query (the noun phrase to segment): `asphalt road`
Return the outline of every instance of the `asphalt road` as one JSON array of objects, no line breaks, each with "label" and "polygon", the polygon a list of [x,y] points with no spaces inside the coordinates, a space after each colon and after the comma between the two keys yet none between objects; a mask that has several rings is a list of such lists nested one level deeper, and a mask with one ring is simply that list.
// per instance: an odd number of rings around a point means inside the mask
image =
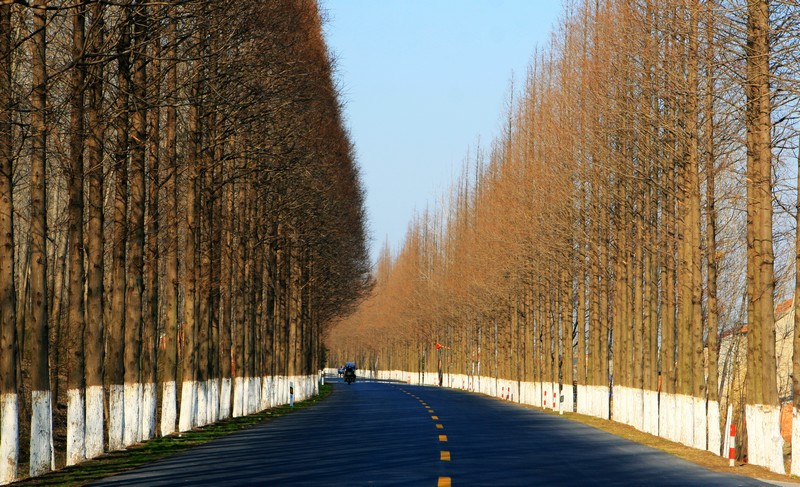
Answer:
[{"label": "asphalt road", "polygon": [[332,396],[314,407],[274,419],[268,423],[94,484],[107,486],[174,485],[212,486],[225,485],[326,485],[345,486],[370,485],[403,485],[422,486],[451,485],[634,486],[750,486],[766,484],[750,478],[713,472],[670,455],[566,419],[481,396],[448,389],[359,381],[349,386],[336,379]]}]

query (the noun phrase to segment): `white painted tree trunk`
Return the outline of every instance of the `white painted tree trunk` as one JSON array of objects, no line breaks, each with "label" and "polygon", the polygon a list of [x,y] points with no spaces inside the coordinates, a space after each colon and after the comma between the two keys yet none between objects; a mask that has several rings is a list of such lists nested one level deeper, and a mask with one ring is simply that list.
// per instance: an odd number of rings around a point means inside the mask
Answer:
[{"label": "white painted tree trunk", "polygon": [[719,456],[721,450],[721,443],[720,416],[719,403],[716,401],[708,401],[707,410],[708,445],[707,450]]},{"label": "white painted tree trunk", "polygon": [[123,438],[124,446],[132,445],[141,439],[141,422],[140,409],[141,387],[141,383],[126,383],[124,387],[124,434]]},{"label": "white painted tree trunk", "polygon": [[195,385],[196,390],[197,402],[196,411],[197,409],[195,425],[201,427],[207,425],[208,405],[208,400],[207,381],[197,381]]},{"label": "white painted tree trunk", "polygon": [[227,419],[231,417],[231,390],[232,382],[230,378],[222,379],[220,391],[220,404],[219,415],[220,419]]},{"label": "white painted tree trunk", "polygon": [[677,412],[675,409],[675,398],[674,394],[662,392],[661,394],[659,410],[659,436],[672,441],[677,441],[677,435],[674,427],[675,419]]},{"label": "white painted tree trunk", "polygon": [[747,404],[745,410],[745,414],[747,425],[748,449],[748,463],[765,467],[774,472],[784,474],[785,470],[783,459],[783,446],[784,442],[780,434],[780,407],[767,405],[751,405]]},{"label": "white painted tree trunk", "polygon": [[590,414],[588,395],[588,389],[586,385],[582,384],[577,384],[577,411],[579,414],[588,415]]},{"label": "white painted tree trunk", "polygon": [[143,440],[148,440],[154,438],[156,435],[156,412],[157,390],[157,385],[154,383],[147,383],[142,385],[142,399],[141,403],[142,407],[142,423],[141,427]]},{"label": "white painted tree trunk", "polygon": [[32,410],[31,425],[30,454],[30,462],[29,475],[33,477],[41,475],[54,469],[54,458],[52,428],[52,416],[51,395],[50,391],[32,391],[32,401],[31,406]]},{"label": "white painted tree trunk", "polygon": [[283,383],[284,385],[283,377],[279,376],[274,378],[275,385],[274,396],[274,406],[277,406],[285,404],[283,396]]},{"label": "white painted tree trunk", "polygon": [[562,389],[562,393],[564,400],[562,404],[562,408],[565,413],[572,413],[574,410],[574,393],[572,384],[567,385],[565,384]]},{"label": "white painted tree trunk", "polygon": [[86,427],[85,441],[86,459],[96,458],[104,453],[104,393],[103,386],[91,386],[86,389]]},{"label": "white painted tree trunk", "polygon": [[[678,441],[687,446],[694,446],[694,398],[691,396],[680,394],[675,397],[677,407],[676,412],[678,423],[677,422],[678,432]],[[705,418],[705,411],[703,415]]]},{"label": "white painted tree trunk", "polygon": [[708,445],[707,442],[708,427],[707,418],[706,402],[704,398],[697,397],[693,397],[694,405],[693,409],[694,421],[693,442],[692,446],[697,449],[702,450],[706,450]]},{"label": "white painted tree trunk", "polygon": [[[585,388],[585,398],[583,399],[585,408],[586,414],[597,417],[598,406],[597,404],[598,400],[596,396],[596,387],[588,384]],[[581,401],[579,396],[579,405]]]},{"label": "white painted tree trunk", "polygon": [[220,415],[220,383],[219,379],[215,378],[211,380],[211,402],[212,406],[211,411],[211,423],[215,423],[219,421]]},{"label": "white painted tree trunk", "polygon": [[83,392],[81,389],[72,389],[67,391],[68,400],[67,403],[67,429],[66,462],[67,466],[78,464],[86,459],[85,438],[85,408]]},{"label": "white painted tree trunk", "polygon": [[800,475],[800,411],[793,407],[792,424],[792,449],[791,475]]},{"label": "white painted tree trunk", "polygon": [[0,394],[0,430],[0,484],[4,485],[13,482],[18,476],[19,429],[19,417],[18,394]]},{"label": "white painted tree trunk", "polygon": [[268,396],[267,398],[270,409],[275,406],[275,378],[271,376],[266,379],[267,384]]},{"label": "white painted tree trunk", "polygon": [[124,396],[124,386],[116,384],[109,386],[109,450],[114,451],[123,449],[125,447],[124,440],[125,409]]},{"label": "white painted tree trunk", "polygon": [[655,435],[659,435],[659,418],[658,401],[659,399],[657,391],[645,390],[643,393],[643,431],[650,434]]},{"label": "white painted tree trunk", "polygon": [[269,376],[262,379],[261,383],[260,406],[260,410],[264,410],[270,408],[269,385]]},{"label": "white painted tree trunk", "polygon": [[631,421],[631,425],[639,431],[644,431],[644,393],[645,391],[639,388],[633,388],[631,391],[631,395],[632,405],[630,413]]},{"label": "white painted tree trunk", "polygon": [[245,382],[244,377],[235,377],[233,381],[233,417],[240,417],[244,415]]},{"label": "white painted tree trunk", "polygon": [[261,377],[255,377],[252,390],[251,413],[249,414],[254,414],[260,410],[259,405],[260,407],[261,384],[262,380]]},{"label": "white painted tree trunk", "polygon": [[611,414],[612,420],[623,424],[627,424],[627,413],[626,409],[627,403],[626,394],[627,388],[621,387],[623,386],[614,385],[612,389],[613,400],[612,407],[612,412]]},{"label": "white painted tree trunk", "polygon": [[250,398],[251,378],[245,376],[242,380],[242,410],[241,412],[242,416],[248,415],[250,411]]},{"label": "white painted tree trunk", "polygon": [[254,392],[255,383],[254,379],[250,377],[245,379],[245,398],[244,415],[249,415],[253,413],[254,409],[254,402],[255,390]]},{"label": "white painted tree trunk", "polygon": [[177,404],[176,385],[175,381],[170,381],[163,384],[162,393],[161,429],[161,435],[166,436],[175,432],[175,428],[177,417]]},{"label": "white painted tree trunk", "polygon": [[593,406],[593,416],[604,419],[608,419],[610,410],[609,397],[609,388],[606,386],[590,386]]},{"label": "white painted tree trunk", "polygon": [[182,384],[182,388],[180,410],[180,414],[178,430],[182,432],[190,430],[193,428],[195,419],[194,416],[196,408],[195,389],[195,381],[184,381]]}]

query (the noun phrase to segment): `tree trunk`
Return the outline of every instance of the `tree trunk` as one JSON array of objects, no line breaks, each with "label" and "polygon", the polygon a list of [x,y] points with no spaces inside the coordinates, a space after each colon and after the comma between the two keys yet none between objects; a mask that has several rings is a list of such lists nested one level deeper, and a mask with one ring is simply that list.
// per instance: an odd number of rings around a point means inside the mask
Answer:
[{"label": "tree trunk", "polygon": [[[142,344],[142,439],[150,439],[156,436],[157,390],[157,370],[158,356],[157,339],[160,327],[159,298],[162,290],[159,282],[160,256],[159,244],[161,211],[160,206],[161,161],[160,142],[160,108],[153,108],[147,115],[147,183],[147,247],[145,267],[146,272],[145,291],[146,316],[143,321]],[[148,94],[153,105],[159,106],[161,99],[161,56],[160,47],[156,46],[152,55],[150,75],[153,81],[148,89]]]},{"label": "tree trunk", "polygon": [[717,282],[717,251],[716,238],[717,230],[715,150],[714,99],[715,94],[714,63],[714,33],[713,2],[707,2],[706,33],[707,52],[705,57],[706,71],[705,114],[705,162],[706,184],[706,244],[707,280],[707,319],[706,330],[707,334],[708,364],[707,390],[708,406],[708,450],[719,455],[722,446],[721,435],[728,433],[721,430],[718,396],[718,337]]},{"label": "tree trunk", "polygon": [[117,47],[117,61],[118,65],[117,80],[118,87],[115,107],[116,118],[114,123],[116,134],[116,147],[114,157],[114,180],[115,188],[112,254],[110,311],[107,318],[108,334],[106,369],[108,388],[108,434],[109,450],[114,451],[125,447],[124,437],[125,423],[124,378],[125,325],[126,269],[126,251],[128,236],[127,220],[128,206],[128,178],[129,134],[130,126],[129,114],[130,65],[129,8],[123,7],[121,13],[120,25],[122,29]]},{"label": "tree trunk", "polygon": [[[105,350],[104,343],[104,301],[103,297],[104,259],[104,180],[103,143],[105,136],[104,123],[100,119],[103,102],[103,63],[96,62],[88,66],[86,116],[87,130],[85,148],[88,181],[86,243],[87,252],[86,293],[86,333],[84,337],[86,357],[86,429],[85,446],[87,459],[96,457],[104,453],[104,402],[103,367]],[[91,20],[89,32],[89,50],[92,55],[99,56],[104,46],[104,6],[99,1],[91,5]]]},{"label": "tree trunk", "polygon": [[779,413],[776,377],[774,301],[774,256],[772,234],[772,180],[771,108],[769,39],[770,33],[768,0],[748,0],[747,23],[746,76],[745,92],[747,97],[746,122],[747,138],[748,303],[747,409],[748,449],[750,462],[764,466],[783,474],[782,444],[769,439],[778,436],[778,421]]},{"label": "tree trunk", "polygon": [[184,256],[184,306],[182,376],[182,385],[179,426],[179,431],[187,431],[196,425],[195,411],[196,403],[197,358],[196,341],[197,328],[196,301],[198,271],[197,266],[196,244],[198,237],[198,205],[197,201],[198,187],[198,133],[197,81],[193,81],[193,95],[190,102],[188,123],[186,213],[186,222]]},{"label": "tree trunk", "polygon": [[19,457],[19,404],[17,382],[17,349],[16,294],[14,268],[15,264],[13,184],[14,160],[12,130],[12,107],[11,26],[12,20],[11,5],[0,5],[0,485],[16,481]]},{"label": "tree trunk", "polygon": [[68,267],[69,265],[67,332],[68,398],[66,464],[71,466],[86,459],[85,438],[85,380],[84,343],[85,319],[84,286],[85,282],[83,221],[84,215],[84,101],[86,70],[84,62],[86,14],[84,5],[77,5],[73,13],[73,34],[72,57],[75,65],[72,70],[70,151],[69,166],[67,171],[68,211]]},{"label": "tree trunk", "polygon": [[47,261],[47,186],[46,181],[47,159],[47,124],[46,115],[48,78],[46,64],[46,50],[47,0],[34,0],[32,4],[33,12],[31,53],[33,66],[31,100],[31,150],[30,211],[31,253],[30,288],[31,310],[27,317],[26,330],[26,355],[31,360],[31,403],[30,476],[37,476],[52,470],[54,466],[52,443],[52,413],[49,368],[48,316]]},{"label": "tree trunk", "polygon": [[179,231],[180,225],[178,192],[177,123],[176,93],[177,85],[176,46],[177,40],[177,16],[173,7],[168,24],[166,58],[172,60],[168,66],[166,91],[168,98],[166,112],[165,143],[164,152],[169,169],[166,183],[168,231],[164,254],[166,265],[164,300],[165,318],[163,367],[160,371],[163,386],[161,416],[161,435],[165,436],[175,431],[177,416],[177,390],[178,328],[179,305],[178,298],[179,274],[177,252],[179,244]]},{"label": "tree trunk", "polygon": [[142,372],[141,368],[143,313],[145,230],[144,218],[146,195],[146,178],[145,174],[147,133],[145,37],[147,14],[143,0],[137,0],[130,6],[133,29],[132,45],[133,49],[133,71],[132,84],[133,106],[131,122],[134,138],[132,143],[129,176],[130,199],[128,217],[129,242],[128,251],[128,265],[125,308],[125,349],[124,353],[125,371],[124,375],[125,419],[124,442],[126,446],[142,440]]}]

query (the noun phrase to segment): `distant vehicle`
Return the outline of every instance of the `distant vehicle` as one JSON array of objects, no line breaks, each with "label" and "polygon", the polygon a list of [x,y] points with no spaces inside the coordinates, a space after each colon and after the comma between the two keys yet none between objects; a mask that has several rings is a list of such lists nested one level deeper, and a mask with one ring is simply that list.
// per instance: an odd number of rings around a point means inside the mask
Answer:
[{"label": "distant vehicle", "polygon": [[341,377],[344,375],[345,367],[343,366],[341,367],[339,367],[337,373],[338,371],[338,376]]},{"label": "distant vehicle", "polygon": [[355,370],[356,372],[356,367],[354,362],[348,362],[345,364],[343,376],[346,383],[351,384],[355,381],[356,377]]}]

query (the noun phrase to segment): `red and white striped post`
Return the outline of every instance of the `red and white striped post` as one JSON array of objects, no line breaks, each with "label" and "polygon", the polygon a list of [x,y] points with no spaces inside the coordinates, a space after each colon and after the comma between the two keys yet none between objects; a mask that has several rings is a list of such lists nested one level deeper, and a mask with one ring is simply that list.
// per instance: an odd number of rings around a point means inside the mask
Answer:
[{"label": "red and white striped post", "polygon": [[734,468],[735,464],[735,455],[736,457],[735,448],[736,425],[733,422],[730,427],[729,451],[729,466]]},{"label": "red and white striped post", "polygon": [[553,410],[555,411],[558,407],[557,397],[557,393],[555,390],[553,393]]},{"label": "red and white striped post", "polygon": [[547,392],[546,389],[543,393],[543,408],[547,409]]}]

